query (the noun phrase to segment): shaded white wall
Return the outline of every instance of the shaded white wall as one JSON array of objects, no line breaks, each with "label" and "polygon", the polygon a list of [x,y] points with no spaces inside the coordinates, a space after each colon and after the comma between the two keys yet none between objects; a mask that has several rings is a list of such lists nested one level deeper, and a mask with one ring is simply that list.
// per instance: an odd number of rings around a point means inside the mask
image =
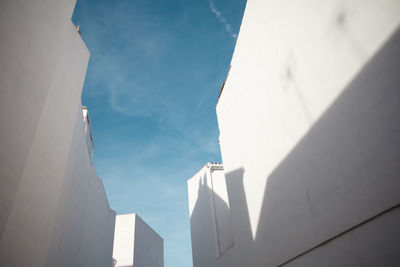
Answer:
[{"label": "shaded white wall", "polygon": [[[399,236],[397,230],[398,212],[388,211],[400,203],[400,183],[398,178],[400,154],[400,95],[398,90],[400,79],[398,75],[400,48],[399,44],[400,2],[395,0],[375,1],[315,1],[278,1],[248,0],[240,32],[231,64],[231,69],[217,106],[220,140],[232,218],[232,226],[235,243],[232,249],[232,263],[218,263],[218,259],[205,259],[199,266],[213,266],[206,263],[216,261],[217,266],[275,266],[287,263],[303,266],[321,265],[321,260],[340,254],[341,250],[335,250],[331,247],[353,247],[368,239],[365,248],[344,254],[341,263],[345,266],[364,266],[372,256],[374,262],[385,260],[385,266],[398,266],[400,259],[393,251],[398,245]],[[369,236],[365,230],[365,221],[375,231]],[[366,261],[353,262],[358,255]],[[380,225],[385,225],[385,230],[380,229]],[[330,239],[338,240],[326,243]]]},{"label": "shaded white wall", "polygon": [[109,207],[102,182],[97,176],[89,158],[83,127],[83,122],[80,98],[89,56],[89,52],[70,20],[75,2],[71,0],[55,1],[23,1],[17,0],[9,1],[3,0],[1,4],[0,15],[0,35],[3,39],[0,43],[0,160],[0,239],[0,266],[111,266],[112,244],[115,213]]},{"label": "shaded white wall", "polygon": [[88,152],[86,138],[84,131],[84,122],[82,119],[82,113],[78,112],[74,130],[73,137],[64,178],[61,196],[59,202],[56,216],[56,220],[47,262],[47,266],[112,266],[112,255],[115,217],[115,213],[109,206],[102,181],[98,178]]},{"label": "shaded white wall", "polygon": [[400,223],[400,208],[391,210],[371,221],[368,221],[349,232],[347,232],[322,246],[316,248],[284,265],[285,266],[328,266],[326,267],[343,266],[398,266],[399,260],[398,261],[400,228],[398,226]]},{"label": "shaded white wall", "polygon": [[139,267],[146,267],[150,266],[155,267],[163,267],[164,265],[163,239],[135,213],[125,214],[117,215],[115,227],[113,257],[116,261],[116,267],[126,267],[130,266]]},{"label": "shaded white wall", "polygon": [[[0,14],[0,34],[1,38],[0,49],[0,142],[0,235],[4,233],[18,187],[22,179],[24,168],[49,92],[58,89],[53,79],[62,56],[68,44],[66,32],[70,29],[70,19],[74,6],[74,1],[28,1],[18,0],[8,1],[2,0]],[[88,55],[83,54],[83,63]]]},{"label": "shaded white wall", "polygon": [[210,168],[211,184],[212,188],[213,196],[212,194],[213,199],[212,199],[215,211],[215,218],[216,228],[218,239],[218,256],[220,256],[234,244],[231,222],[230,210],[228,197],[226,185],[224,172],[222,166],[219,168]]},{"label": "shaded white wall", "polygon": [[163,267],[164,265],[164,258],[163,239],[149,226],[136,214],[135,223],[135,233],[134,256],[134,267],[148,267],[146,266]]},{"label": "shaded white wall", "polygon": [[231,266],[231,251],[234,246],[234,242],[231,223],[231,218],[223,167],[221,164],[206,163],[193,177],[188,180],[188,192],[191,233],[193,264],[194,267]]}]

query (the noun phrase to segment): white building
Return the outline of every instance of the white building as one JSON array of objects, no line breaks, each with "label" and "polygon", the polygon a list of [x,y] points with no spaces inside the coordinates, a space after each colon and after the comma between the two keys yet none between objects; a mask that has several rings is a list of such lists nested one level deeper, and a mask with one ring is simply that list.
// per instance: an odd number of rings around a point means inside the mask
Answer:
[{"label": "white building", "polygon": [[163,256],[163,239],[135,213],[116,215],[114,242],[114,251],[113,249],[114,266],[121,267],[164,267]]},{"label": "white building", "polygon": [[[25,267],[72,267],[111,267],[113,263],[113,249],[115,213],[109,206],[102,182],[97,175],[92,163],[94,148],[90,119],[87,108],[81,106],[81,94],[89,56],[89,52],[81,38],[79,27],[75,27],[70,20],[76,1],[64,0],[14,0],[1,3],[0,14],[0,172],[0,266]],[[131,254],[135,267],[148,266],[163,267],[163,240],[136,215],[123,215],[117,217],[132,219],[133,224],[127,237],[135,237]],[[124,239],[118,233],[117,240]],[[121,225],[119,218],[117,226]]]},{"label": "white building", "polygon": [[[266,1],[248,0],[229,73],[216,108],[220,133],[220,143],[224,167],[234,244],[222,256],[197,244],[198,224],[191,214],[194,267],[213,266],[399,266],[400,180],[400,95],[399,91],[400,49],[400,2],[395,0],[340,1],[334,0]],[[193,208],[200,199],[189,183],[189,198]],[[207,212],[203,211],[196,216],[206,221]]]},{"label": "white building", "polygon": [[[215,259],[219,258],[226,253],[230,254],[230,249],[234,244],[231,222],[229,202],[227,193],[224,173],[222,164],[216,163],[206,163],[192,178],[188,180],[189,204],[193,258],[193,262],[194,266],[214,266]],[[224,256],[223,258],[228,260],[224,266],[231,266],[231,258]]]},{"label": "white building", "polygon": [[60,267],[83,266],[112,267],[112,253],[115,213],[109,206],[102,182],[98,177],[91,161],[93,146],[88,116],[82,117],[81,93],[89,57],[89,52],[70,19],[76,2],[68,0],[15,0],[1,1],[0,16],[0,215],[0,266],[27,267],[55,266]]}]

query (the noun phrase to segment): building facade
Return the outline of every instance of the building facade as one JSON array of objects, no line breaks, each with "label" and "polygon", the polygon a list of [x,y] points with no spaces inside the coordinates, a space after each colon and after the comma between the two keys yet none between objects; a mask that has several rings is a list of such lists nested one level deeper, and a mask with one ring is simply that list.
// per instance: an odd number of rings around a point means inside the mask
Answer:
[{"label": "building facade", "polygon": [[[400,120],[399,65],[400,45],[400,2],[392,0],[369,1],[270,1],[248,0],[229,73],[216,107],[220,134],[220,144],[224,168],[234,244],[221,256],[211,250],[205,254],[192,230],[194,267],[215,266],[398,266],[400,262],[399,251],[400,191]],[[189,187],[189,199],[193,198],[193,192]],[[205,213],[196,215],[204,220]],[[190,201],[201,201],[200,197]]]},{"label": "building facade", "polygon": [[0,16],[0,178],[0,266],[33,267],[54,266],[99,266],[112,267],[112,255],[115,213],[109,206],[102,181],[98,177],[92,163],[93,142],[88,115],[82,116],[81,94],[89,56],[89,52],[70,19],[76,2],[69,0],[29,0],[1,1]]},{"label": "building facade", "polygon": [[114,242],[114,250],[113,252],[114,266],[119,267],[149,267],[147,266],[156,267],[164,267],[163,246],[163,239],[135,213],[128,214],[116,215]]},{"label": "building facade", "polygon": [[193,256],[193,262],[194,266],[213,266],[217,258],[225,259],[224,266],[231,266],[232,262],[232,258],[226,255],[231,253],[231,248],[234,244],[230,213],[229,203],[226,186],[223,166],[219,163],[206,163],[193,177],[188,180],[189,206],[191,233]]}]

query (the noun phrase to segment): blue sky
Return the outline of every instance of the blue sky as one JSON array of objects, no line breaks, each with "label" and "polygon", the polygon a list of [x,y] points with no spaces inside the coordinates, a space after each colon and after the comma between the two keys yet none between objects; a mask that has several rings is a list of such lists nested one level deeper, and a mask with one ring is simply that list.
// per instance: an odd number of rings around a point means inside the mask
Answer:
[{"label": "blue sky", "polygon": [[164,238],[165,267],[192,267],[189,220],[186,181],[208,161],[217,162],[221,160],[218,142],[218,130],[215,109],[220,87],[225,78],[230,62],[245,6],[244,0],[78,0],[72,20],[76,24],[81,26],[82,37],[91,52],[82,98],[83,104],[88,106],[91,118],[95,147],[94,163],[99,175],[103,180],[111,207],[119,213],[136,212]]}]

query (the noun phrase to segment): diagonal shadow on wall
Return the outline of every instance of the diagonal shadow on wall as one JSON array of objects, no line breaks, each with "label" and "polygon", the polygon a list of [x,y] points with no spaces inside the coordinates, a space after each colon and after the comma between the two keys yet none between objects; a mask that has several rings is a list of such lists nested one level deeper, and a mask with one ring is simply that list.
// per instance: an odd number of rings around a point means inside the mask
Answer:
[{"label": "diagonal shadow on wall", "polygon": [[[329,108],[268,178],[254,243],[258,263],[267,266],[277,266],[309,250],[384,211],[392,208],[400,203],[400,120],[400,30],[398,29],[381,49],[370,60]],[[335,251],[340,256],[323,266],[373,266],[378,266],[384,262],[389,266],[394,266],[400,262],[394,241],[400,237],[400,231],[395,229],[393,222],[386,231],[393,231],[393,238],[382,239],[371,240],[350,252],[344,247]],[[359,236],[360,241],[369,238]],[[372,257],[367,251],[374,252]]]},{"label": "diagonal shadow on wall", "polygon": [[[235,244],[225,256],[233,261],[227,265],[220,260],[200,258],[205,266],[358,266],[397,266],[400,262],[397,249],[400,236],[400,207],[400,181],[398,177],[400,172],[400,31],[399,28],[378,52],[365,65],[334,102],[285,158],[268,177],[255,237],[253,240],[243,179],[252,179],[257,183],[257,177],[246,177],[244,167],[225,173]],[[204,212],[207,203],[199,201],[209,193],[209,187],[202,185],[199,189],[199,197],[191,217],[191,221],[198,221],[197,225],[192,225],[192,239],[194,228],[212,235],[204,226],[211,223]],[[215,245],[198,242],[206,247]]]}]

